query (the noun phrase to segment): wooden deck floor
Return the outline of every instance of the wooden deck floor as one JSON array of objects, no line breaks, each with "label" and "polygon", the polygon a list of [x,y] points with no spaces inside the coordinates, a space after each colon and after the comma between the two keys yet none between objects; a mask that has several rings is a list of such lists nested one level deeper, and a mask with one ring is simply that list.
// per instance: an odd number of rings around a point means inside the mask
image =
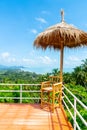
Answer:
[{"label": "wooden deck floor", "polygon": [[59,108],[56,108],[54,113],[52,113],[48,111],[41,109],[39,103],[38,105],[36,104],[0,104],[0,130],[73,130],[73,129],[70,124],[67,120],[65,115],[63,111]]}]

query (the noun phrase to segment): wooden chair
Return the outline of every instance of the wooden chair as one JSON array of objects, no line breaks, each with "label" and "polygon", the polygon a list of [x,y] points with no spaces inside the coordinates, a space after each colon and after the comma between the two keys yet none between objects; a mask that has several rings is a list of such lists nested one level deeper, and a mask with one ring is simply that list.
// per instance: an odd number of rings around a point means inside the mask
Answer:
[{"label": "wooden chair", "polygon": [[45,108],[43,107],[48,106],[53,113],[56,106],[57,108],[61,103],[62,88],[62,83],[60,82],[52,84],[50,81],[45,81],[47,82],[42,82],[41,89],[41,108]]},{"label": "wooden chair", "polygon": [[53,82],[51,83],[56,83],[60,82],[60,77],[58,76],[49,76],[49,81]]}]

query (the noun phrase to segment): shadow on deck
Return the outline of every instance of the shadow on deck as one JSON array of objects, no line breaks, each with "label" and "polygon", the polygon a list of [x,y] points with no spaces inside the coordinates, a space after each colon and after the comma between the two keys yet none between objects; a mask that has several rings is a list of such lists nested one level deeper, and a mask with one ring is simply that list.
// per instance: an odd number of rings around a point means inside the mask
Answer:
[{"label": "shadow on deck", "polygon": [[68,121],[64,112],[61,108],[56,108],[54,113],[52,113],[48,111],[41,109],[39,104],[6,104],[2,103],[1,105],[0,103],[0,130],[73,130],[73,129],[69,122]]}]

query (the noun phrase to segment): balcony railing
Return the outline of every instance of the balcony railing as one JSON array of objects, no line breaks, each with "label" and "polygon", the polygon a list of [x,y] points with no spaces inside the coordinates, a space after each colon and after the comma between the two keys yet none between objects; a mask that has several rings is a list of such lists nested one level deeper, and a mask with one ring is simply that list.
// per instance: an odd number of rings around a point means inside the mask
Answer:
[{"label": "balcony railing", "polygon": [[[28,103],[29,100],[33,100],[35,104],[36,103],[39,103],[40,99],[40,90],[41,84],[0,84],[0,99],[2,101],[1,99],[6,100],[4,101],[7,102],[11,100],[14,100],[14,102],[18,102],[23,103],[24,100],[27,100]],[[34,93],[39,93],[37,95]],[[8,101],[5,101],[7,100],[8,98]],[[9,93],[11,94],[8,94]],[[9,95],[11,96],[8,96]],[[31,96],[32,95],[34,96]]]},{"label": "balcony railing", "polygon": [[[0,102],[3,102],[3,100],[6,102],[11,102],[13,99],[13,102],[17,102],[24,103],[24,100],[28,100],[26,102],[30,103],[29,100],[33,100],[34,102],[32,103],[40,103],[40,92],[41,84],[6,84],[2,83],[4,84],[0,84]],[[74,123],[73,124],[74,130],[83,130],[80,127],[80,122],[77,122],[77,116],[78,116],[85,126],[86,128],[87,126],[87,122],[83,117],[80,112],[80,110],[78,110],[78,104],[81,105],[82,109],[85,109],[87,113],[87,106],[82,103],[73,93],[72,95],[72,92],[63,85],[63,104],[66,108],[70,114],[70,116],[71,116]],[[73,112],[71,112],[70,108],[72,108]],[[10,93],[10,97],[9,95],[8,93]],[[69,107],[70,106],[72,107]]]},{"label": "balcony railing", "polygon": [[[80,109],[85,110],[87,114],[87,106],[82,103],[70,90],[63,85],[63,97],[64,95],[63,99],[63,103],[66,108],[70,114],[70,116],[71,116],[73,120],[73,124],[74,130],[82,130],[80,126],[80,122],[77,122],[77,121],[78,116],[80,120],[84,125],[86,128],[87,126],[87,119],[86,121],[80,113],[80,110],[77,109],[82,108]],[[74,112],[71,112],[70,108],[72,108],[72,111]]]}]

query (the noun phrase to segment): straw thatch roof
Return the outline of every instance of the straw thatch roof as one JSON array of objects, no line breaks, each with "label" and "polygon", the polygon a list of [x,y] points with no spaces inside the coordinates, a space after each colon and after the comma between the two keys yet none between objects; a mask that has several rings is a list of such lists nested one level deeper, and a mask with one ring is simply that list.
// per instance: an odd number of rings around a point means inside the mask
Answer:
[{"label": "straw thatch roof", "polygon": [[61,45],[63,47],[69,47],[69,48],[85,45],[87,45],[87,33],[83,31],[78,29],[72,25],[66,23],[66,22],[63,21],[60,23],[50,27],[43,32],[38,35],[34,42],[34,44],[37,48],[42,47],[40,48],[46,49],[47,47],[51,48],[51,47],[55,49],[61,49]]}]

